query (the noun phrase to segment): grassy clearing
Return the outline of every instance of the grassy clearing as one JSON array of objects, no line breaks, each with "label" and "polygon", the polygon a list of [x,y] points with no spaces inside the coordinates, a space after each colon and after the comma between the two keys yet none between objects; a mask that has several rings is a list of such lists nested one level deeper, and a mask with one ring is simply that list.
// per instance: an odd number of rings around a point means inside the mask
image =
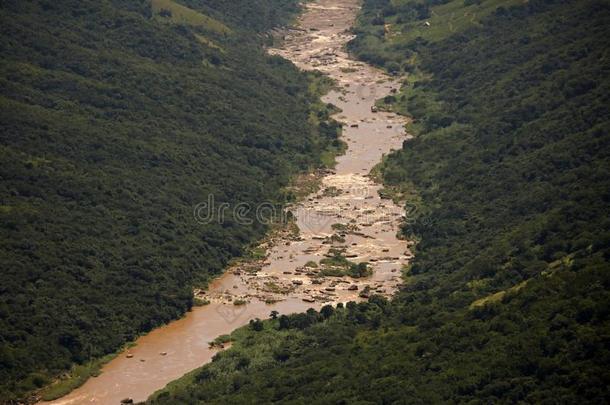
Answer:
[{"label": "grassy clearing", "polygon": [[473,309],[487,305],[501,302],[504,297],[509,293],[513,293],[517,292],[527,285],[530,280],[528,279],[510,288],[490,295],[477,300],[471,303],[469,308],[472,310]]},{"label": "grassy clearing", "polygon": [[217,49],[223,53],[225,53],[225,49],[218,45],[213,41],[200,34],[195,34],[195,37],[203,44],[211,48]]},{"label": "grassy clearing", "polygon": [[221,34],[228,34],[232,32],[226,25],[210,17],[170,0],[151,0],[151,4],[154,15],[160,20],[165,20],[167,19],[174,23],[180,24],[184,24]]},{"label": "grassy clearing", "polygon": [[[410,42],[419,37],[432,42],[440,41],[454,34],[479,25],[482,19],[493,12],[499,7],[509,7],[514,5],[523,4],[525,0],[485,0],[477,4],[466,5],[465,0],[454,0],[444,4],[436,6],[431,8],[431,17],[424,21],[410,22],[405,25],[397,24],[395,19],[391,22],[392,30],[394,37],[392,40],[396,42]],[[407,1],[397,1],[398,5]],[[430,25],[425,25],[426,20]]]}]

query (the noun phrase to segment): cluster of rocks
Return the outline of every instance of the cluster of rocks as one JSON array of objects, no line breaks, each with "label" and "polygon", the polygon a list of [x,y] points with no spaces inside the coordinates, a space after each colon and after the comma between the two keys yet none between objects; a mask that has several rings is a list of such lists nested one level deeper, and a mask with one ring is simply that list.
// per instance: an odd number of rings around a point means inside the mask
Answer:
[{"label": "cluster of rocks", "polygon": [[[322,177],[322,189],[288,209],[305,227],[300,235],[290,230],[276,233],[258,248],[267,252],[265,259],[235,264],[232,270],[237,288],[220,290],[215,297],[206,297],[224,302],[233,302],[254,299],[271,302],[288,298],[297,298],[310,303],[323,303],[367,298],[373,294],[391,295],[400,283],[399,270],[412,256],[408,250],[402,254],[404,247],[392,242],[403,212],[401,208],[382,201],[377,195],[378,187],[367,175],[355,174],[339,175],[330,169],[316,175]],[[340,47],[354,35],[344,29],[345,21],[333,16],[334,11],[318,9],[320,19],[307,21],[306,28],[287,28],[273,33],[286,41],[283,49],[275,49],[270,52],[292,60],[299,66],[309,69],[316,68],[331,75],[344,87],[338,106],[352,98],[355,104],[365,103],[365,94],[357,94],[389,79],[382,74],[377,74],[361,62],[351,61]],[[373,104],[370,108],[370,114],[348,118],[350,109],[346,109],[342,121],[348,126],[361,129],[356,131],[346,130],[350,147],[362,148],[362,136],[372,128],[371,136],[391,128],[402,123]],[[341,249],[343,257],[353,262],[368,261],[374,273],[371,277],[353,278],[348,276],[346,267],[317,264],[323,257],[332,257],[330,249]],[[304,220],[308,216],[322,225],[312,225]],[[302,264],[306,260],[317,262],[315,266]],[[307,3],[306,8],[320,7],[315,3]],[[393,95],[397,89],[389,89]],[[362,168],[353,171],[369,171]],[[333,223],[341,225],[331,227]]]},{"label": "cluster of rocks", "polygon": [[326,52],[313,55],[309,57],[309,64],[314,67],[334,65],[338,63],[338,59],[339,55],[330,47]]}]

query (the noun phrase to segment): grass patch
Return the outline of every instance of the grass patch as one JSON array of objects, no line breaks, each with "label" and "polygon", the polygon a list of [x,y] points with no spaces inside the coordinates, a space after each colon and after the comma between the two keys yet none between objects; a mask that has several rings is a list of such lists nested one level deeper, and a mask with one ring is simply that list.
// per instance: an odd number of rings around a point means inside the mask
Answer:
[{"label": "grass patch", "polygon": [[472,302],[469,308],[472,310],[476,308],[481,307],[492,304],[501,302],[504,297],[509,293],[513,293],[517,292],[526,286],[530,279],[528,279],[508,289],[500,291]]},{"label": "grass patch", "polygon": [[225,53],[225,52],[224,48],[223,48],[215,43],[215,42],[200,34],[194,34],[198,41],[199,41],[203,44],[211,48],[218,49],[220,52]]},{"label": "grass patch", "polygon": [[[440,41],[465,30],[479,25],[481,20],[496,10],[499,6],[508,7],[524,3],[524,0],[486,0],[467,5],[464,0],[454,0],[444,4],[432,7],[430,18],[406,23],[407,24],[397,24],[395,19],[391,20],[392,26],[392,36],[390,36],[390,42],[399,43],[408,43],[413,41],[418,38],[422,38],[428,41],[433,42]],[[430,24],[428,27],[425,22]]]},{"label": "grass patch", "polygon": [[277,294],[286,294],[292,291],[294,289],[291,287],[283,287],[274,282],[265,282],[264,284],[263,291],[272,293]]},{"label": "grass patch", "polygon": [[204,29],[205,30],[221,34],[228,34],[232,32],[226,25],[206,15],[170,0],[151,0],[152,11],[156,18],[162,21],[170,21],[177,24],[183,24]]},{"label": "grass patch", "polygon": [[43,401],[51,401],[63,397],[86,382],[88,378],[99,376],[101,372],[101,368],[120,354],[124,348],[119,351],[112,353],[83,365],[74,365],[66,378],[59,379],[54,383],[41,390],[39,394]]},{"label": "grass patch", "polygon": [[219,347],[223,345],[232,341],[232,338],[230,334],[223,334],[214,339],[213,341],[209,343],[210,347]]},{"label": "grass patch", "polygon": [[195,297],[193,300],[193,306],[197,306],[196,307],[208,305],[210,304],[210,301],[206,299],[203,299]]}]

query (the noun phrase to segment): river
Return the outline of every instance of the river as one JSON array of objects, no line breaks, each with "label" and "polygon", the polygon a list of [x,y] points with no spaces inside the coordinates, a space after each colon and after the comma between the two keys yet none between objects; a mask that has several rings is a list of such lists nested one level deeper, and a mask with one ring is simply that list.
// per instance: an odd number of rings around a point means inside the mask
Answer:
[{"label": "river", "polygon": [[[126,397],[141,401],[173,380],[211,360],[218,349],[210,348],[209,342],[219,335],[227,334],[256,317],[267,318],[272,310],[282,313],[302,312],[309,308],[320,308],[323,304],[362,300],[363,291],[391,296],[401,282],[401,268],[411,257],[407,242],[396,237],[403,210],[390,200],[381,199],[378,194],[379,187],[367,175],[384,154],[399,148],[406,137],[404,130],[405,119],[392,113],[372,111],[375,100],[391,93],[399,84],[379,70],[349,58],[343,47],[352,38],[349,29],[353,24],[360,4],[358,0],[318,0],[306,3],[304,11],[294,29],[288,32],[281,47],[269,51],[290,60],[302,69],[317,69],[336,79],[339,88],[324,96],[324,101],[332,103],[343,110],[334,117],[344,124],[343,139],[348,145],[347,153],[337,158],[337,166],[321,179],[321,189],[289,209],[295,214],[300,234],[280,233],[262,246],[267,249],[267,256],[257,263],[232,267],[210,285],[207,291],[196,291],[199,297],[210,301],[209,305],[196,307],[183,318],[161,327],[138,339],[135,345],[104,366],[100,376],[89,379],[83,386],[51,404],[117,404]],[[332,248],[339,249],[353,262],[369,261],[374,272],[371,277],[353,279],[349,277],[319,277],[319,268],[305,266],[309,261],[319,262]],[[248,303],[244,305],[233,305],[238,300]]]}]

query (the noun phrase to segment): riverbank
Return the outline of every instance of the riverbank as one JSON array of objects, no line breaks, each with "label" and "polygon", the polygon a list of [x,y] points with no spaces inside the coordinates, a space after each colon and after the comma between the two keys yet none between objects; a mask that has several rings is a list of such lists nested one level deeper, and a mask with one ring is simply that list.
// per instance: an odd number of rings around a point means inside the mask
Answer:
[{"label": "riverbank", "polygon": [[3,7],[4,81],[13,85],[2,87],[3,111],[2,165],[5,174],[0,213],[4,238],[0,248],[5,270],[0,275],[0,364],[0,402],[19,402],[71,370],[73,364],[83,364],[116,351],[129,341],[183,316],[193,304],[192,288],[224,272],[227,262],[266,234],[266,226],[198,216],[212,195],[218,205],[237,207],[284,203],[283,190],[292,176],[319,166],[329,145],[336,141],[336,129],[322,116],[323,129],[310,124],[311,105],[316,104],[308,77],[287,61],[265,56],[265,33],[298,11],[298,0],[233,0],[229,2],[178,2],[171,0],[132,3],[82,0],[77,3],[84,14],[65,7],[15,2]]},{"label": "riverbank", "polygon": [[356,16],[358,2],[354,0],[325,0],[306,4],[304,14],[298,19],[299,29],[285,37],[282,47],[269,51],[292,61],[302,69],[320,71],[336,81],[338,87],[322,99],[341,109],[332,117],[343,123],[342,135],[347,147],[344,155],[338,157],[336,167],[321,177],[321,188],[303,200],[287,207],[300,233],[290,232],[256,248],[262,254],[258,261],[237,264],[211,283],[206,291],[197,290],[197,298],[210,304],[196,307],[184,318],[158,329],[139,339],[128,355],[121,355],[105,366],[101,375],[88,381],[81,387],[54,404],[91,403],[113,403],[127,397],[141,401],[171,381],[211,360],[217,351],[208,344],[218,336],[227,334],[255,318],[267,318],[272,310],[284,314],[302,312],[309,308],[319,309],[324,305],[366,300],[371,293],[391,297],[402,282],[401,273],[411,256],[408,243],[396,237],[403,213],[401,207],[379,196],[380,187],[368,174],[385,154],[400,147],[406,137],[404,130],[405,119],[393,113],[377,111],[374,107],[376,99],[396,91],[399,84],[381,71],[350,59],[343,47],[350,38],[348,31]]},{"label": "riverbank", "polygon": [[[606,334],[609,277],[604,198],[606,150],[602,149],[607,121],[602,106],[608,92],[607,70],[601,59],[610,8],[600,8],[599,2],[526,2],[514,7],[505,7],[509,2],[467,2],[455,0],[440,4],[402,4],[398,8],[384,2],[366,1],[356,32],[368,23],[371,35],[358,35],[368,54],[390,55],[388,69],[410,71],[412,55],[430,76],[404,95],[398,94],[391,107],[406,107],[416,120],[421,135],[385,159],[377,172],[393,187],[387,194],[396,195],[417,187],[419,200],[407,202],[408,221],[402,229],[404,235],[421,237],[416,258],[409,267],[408,284],[389,301],[375,296],[367,302],[333,306],[252,324],[233,333],[234,347],[197,371],[150,399],[150,404],[239,403],[403,403],[459,403],[500,402],[599,403],[608,398]],[[398,33],[417,34],[415,27],[435,34],[458,19],[498,7],[495,12],[465,32],[446,31],[450,38],[406,43]]]}]

